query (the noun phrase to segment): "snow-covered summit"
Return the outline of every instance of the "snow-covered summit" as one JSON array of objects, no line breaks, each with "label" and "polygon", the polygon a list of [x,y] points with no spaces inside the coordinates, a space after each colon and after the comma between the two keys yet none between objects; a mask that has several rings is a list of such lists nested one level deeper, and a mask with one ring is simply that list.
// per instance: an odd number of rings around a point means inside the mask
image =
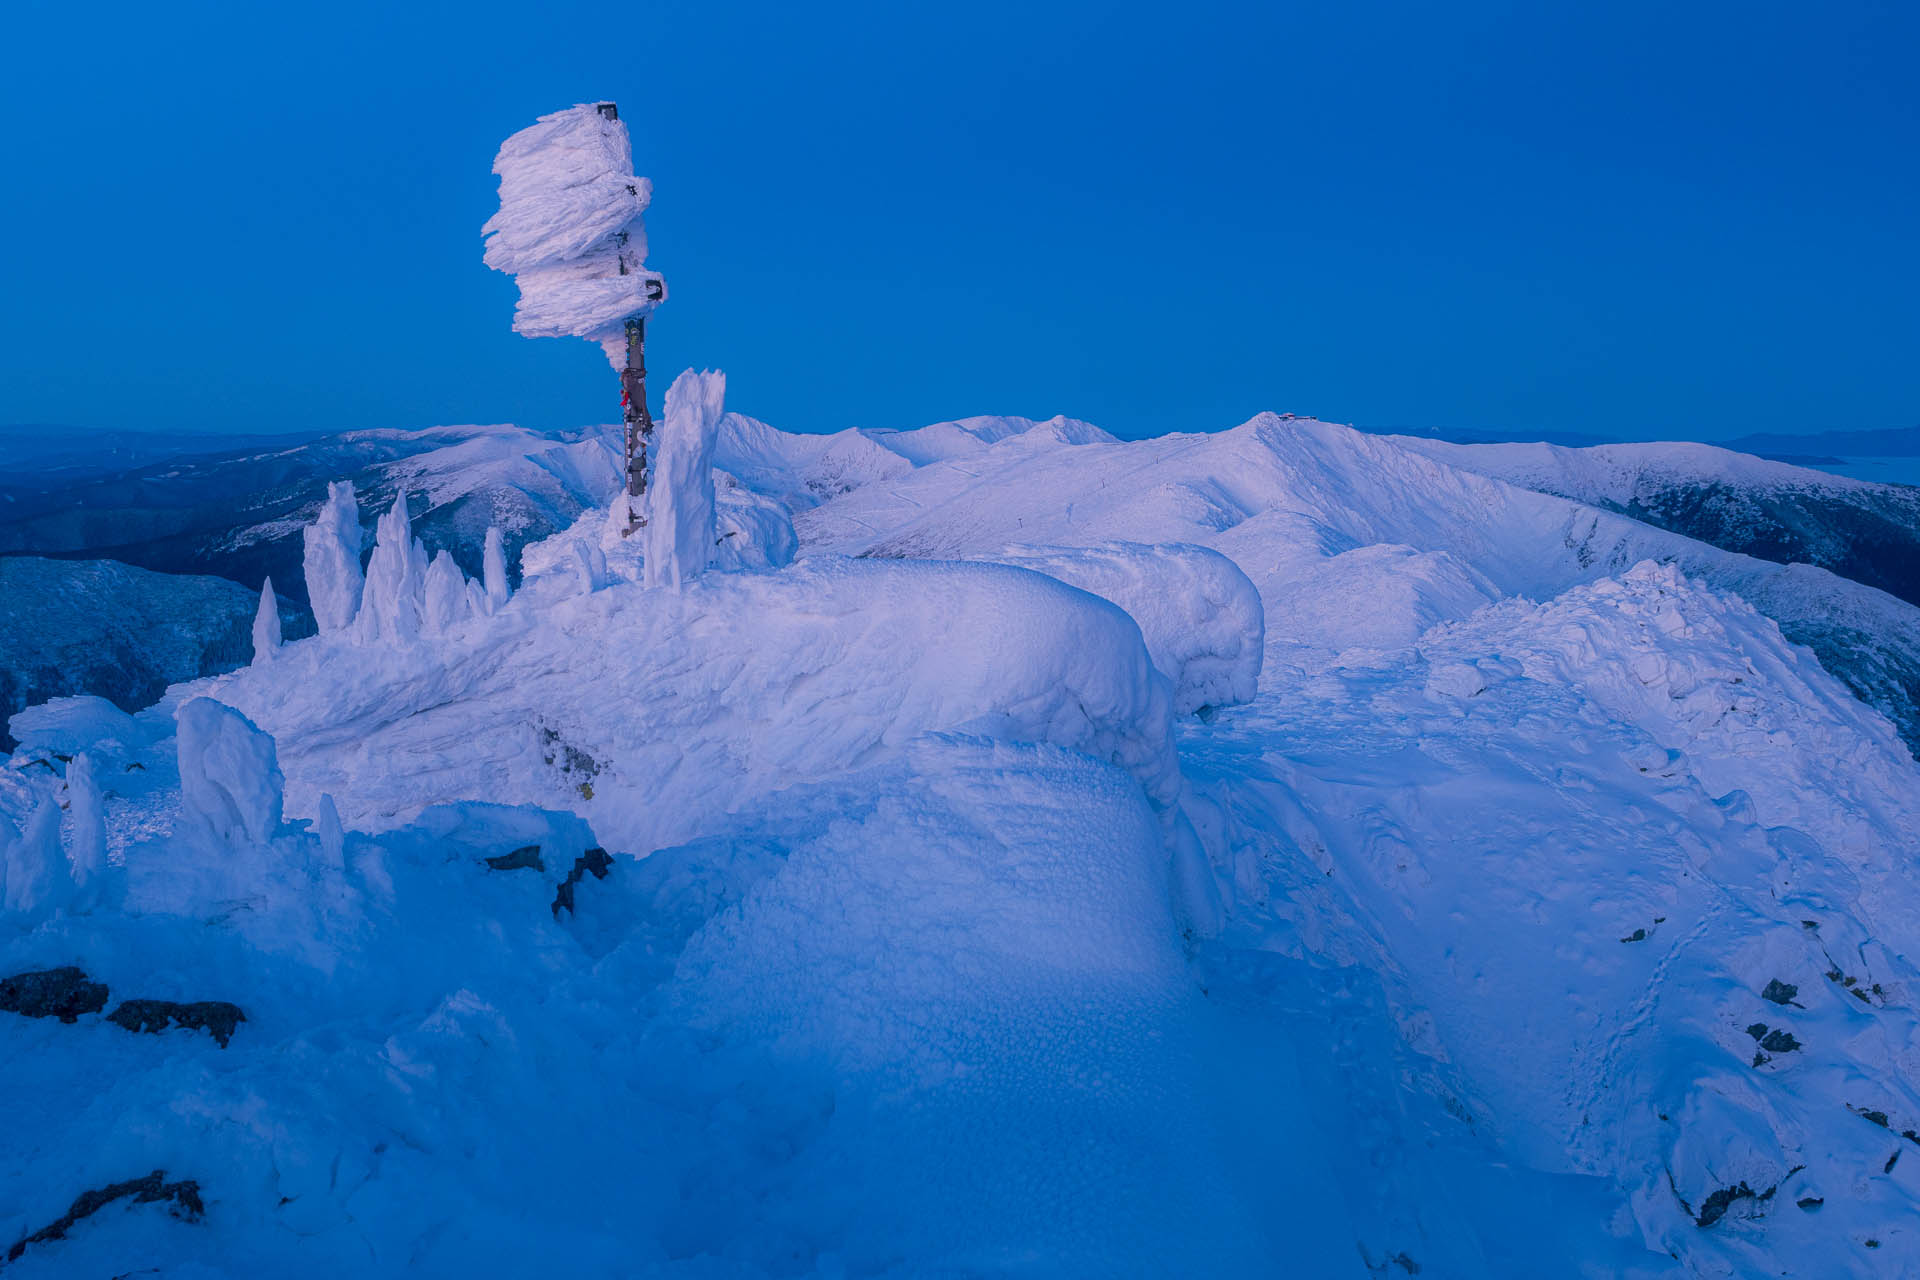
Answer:
[{"label": "snow-covered summit", "polygon": [[[1912,606],[1819,569],[1763,562],[1327,423],[1264,415],[1226,432],[1123,443],[1064,420],[955,423],[896,450],[881,432],[798,438],[720,409],[718,380],[687,375],[672,482],[690,500],[669,539],[618,538],[601,504],[524,550],[518,591],[495,531],[478,581],[420,542],[408,503],[387,496],[354,618],[231,675],[178,686],[137,717],[75,699],[15,717],[22,749],[0,777],[0,999],[49,1011],[50,988],[77,1004],[72,1022],[0,1010],[0,1086],[47,1103],[0,1135],[0,1240],[22,1240],[21,1274],[287,1267],[383,1273],[559,1270],[578,1275],[1199,1274],[1224,1276],[1902,1274],[1916,1269],[1919,948],[1920,766],[1822,663],[1899,647]],[[308,539],[339,623],[360,566],[346,491],[329,492]],[[62,1215],[158,1168],[160,1181],[62,1229]],[[1859,638],[1809,653],[1793,629],[1840,618]],[[649,587],[654,555],[706,570]]]}]

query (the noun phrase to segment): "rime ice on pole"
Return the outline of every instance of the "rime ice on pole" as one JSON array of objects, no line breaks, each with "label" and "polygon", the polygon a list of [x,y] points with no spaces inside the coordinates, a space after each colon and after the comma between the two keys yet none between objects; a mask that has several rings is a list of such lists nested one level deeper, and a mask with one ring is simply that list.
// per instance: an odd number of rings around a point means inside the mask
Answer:
[{"label": "rime ice on pole", "polygon": [[663,277],[644,268],[647,246],[643,217],[651,196],[650,180],[634,175],[627,124],[612,116],[611,104],[584,104],[548,115],[505,140],[492,167],[500,179],[501,209],[484,225],[486,265],[515,276],[521,293],[513,327],[527,337],[576,336],[600,342],[616,370],[625,362],[624,320],[650,313],[666,295]]},{"label": "rime ice on pole", "polygon": [[678,586],[704,572],[715,555],[715,493],[712,460],[724,400],[725,374],[716,370],[697,373],[689,368],[678,377],[667,392],[654,483],[648,494],[650,508],[644,567],[646,586]]}]

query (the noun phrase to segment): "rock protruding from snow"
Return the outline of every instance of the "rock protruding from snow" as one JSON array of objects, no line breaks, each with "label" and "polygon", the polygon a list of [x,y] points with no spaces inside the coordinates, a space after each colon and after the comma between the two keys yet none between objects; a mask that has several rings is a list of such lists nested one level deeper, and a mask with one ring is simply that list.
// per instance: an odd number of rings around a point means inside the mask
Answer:
[{"label": "rock protruding from snow", "polygon": [[282,644],[282,627],[270,577],[263,581],[259,606],[252,626],[253,662],[258,665],[270,661]]},{"label": "rock protruding from snow", "polygon": [[361,606],[355,624],[355,637],[362,642],[406,643],[417,637],[421,630],[424,589],[428,563],[424,547],[412,536],[410,519],[404,491],[397,495],[393,507],[378,521],[376,546],[368,564]]},{"label": "rock protruding from snow", "polygon": [[498,609],[506,603],[510,596],[502,532],[497,526],[490,526],[485,536],[483,555],[483,579],[486,601],[490,612]]},{"label": "rock protruding from snow", "polygon": [[229,845],[266,843],[278,830],[282,817],[284,779],[278,766],[274,740],[235,709],[203,696],[184,703],[176,713],[178,761],[183,809],[200,821],[215,838]]},{"label": "rock protruding from snow", "polygon": [[607,104],[581,104],[546,116],[505,141],[492,168],[500,178],[501,209],[484,225],[486,265],[514,276],[521,292],[513,327],[527,337],[578,336],[601,342],[615,368],[624,366],[624,320],[651,312],[665,296],[664,278],[644,267],[647,245],[643,216],[652,196],[649,179],[634,176],[628,129]]},{"label": "rock protruding from snow", "polygon": [[362,540],[357,501],[351,481],[329,483],[327,499],[314,523],[303,530],[303,563],[307,588],[318,629],[322,635],[343,631],[353,622],[361,607],[363,575],[360,557]]},{"label": "rock protruding from snow", "polygon": [[688,369],[677,378],[667,392],[651,486],[645,562],[645,585],[678,587],[705,571],[714,556],[716,534],[713,453],[723,409],[725,374],[719,371],[698,372]]},{"label": "rock protruding from snow", "polygon": [[993,560],[1037,571],[1113,602],[1136,620],[1156,667],[1173,683],[1175,714],[1250,701],[1255,694],[1264,653],[1264,611],[1257,588],[1236,563],[1220,553],[1191,544],[1149,545],[1112,541],[1085,548],[1011,547]]}]

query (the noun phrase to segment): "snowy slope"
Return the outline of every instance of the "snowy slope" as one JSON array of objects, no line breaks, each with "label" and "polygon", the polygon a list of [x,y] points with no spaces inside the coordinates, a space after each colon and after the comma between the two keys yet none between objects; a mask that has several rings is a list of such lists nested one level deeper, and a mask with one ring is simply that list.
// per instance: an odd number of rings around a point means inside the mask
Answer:
[{"label": "snowy slope", "polygon": [[[217,578],[157,574],[112,561],[59,561],[26,556],[0,556],[0,718],[53,697],[91,692],[132,711],[150,703],[170,684],[240,665],[252,655],[249,633],[258,593]],[[296,634],[305,621],[289,606]],[[13,743],[0,725],[0,748]]]},{"label": "snowy slope", "polygon": [[480,572],[481,543],[488,525],[502,527],[514,563],[522,546],[571,525],[585,509],[605,503],[620,483],[617,443],[606,427],[549,437],[510,425],[349,432],[280,444],[172,459],[53,485],[8,504],[0,519],[0,551],[109,557],[163,572],[214,574],[254,587],[267,575],[303,605],[300,527],[314,518],[331,480],[354,482],[369,522],[403,486],[411,496],[419,532],[431,551],[449,550],[471,575]]},{"label": "snowy slope", "polygon": [[[26,1241],[91,1189],[151,1173],[195,1180],[198,1220],[175,1199],[115,1205],[21,1251],[19,1274],[526,1273],[583,1275],[1898,1276],[1920,1271],[1920,1090],[1919,947],[1920,772],[1891,727],[1782,630],[1842,615],[1879,646],[1912,607],[1813,567],[1781,568],[1326,424],[1264,416],[1230,432],[1124,444],[1058,424],[939,432],[903,453],[859,432],[809,441],[729,417],[716,464],[761,494],[736,510],[794,514],[805,556],[648,590],[636,550],[591,510],[528,551],[522,589],[403,633],[368,627],[289,644],[268,663],[178,688],[135,719],[71,702],[15,719],[24,751],[0,776],[0,978],[75,964],[112,991],[70,1024],[0,1012],[0,1087],[48,1104],[0,1136],[0,1236]],[[124,998],[231,1001],[246,1012],[225,1046],[192,1026],[139,1036],[107,1017]],[[44,760],[85,747],[63,781]]]},{"label": "snowy slope", "polygon": [[1817,567],[1775,564],[1728,552],[1589,505],[1529,490],[1436,460],[1427,443],[1372,436],[1317,421],[1263,415],[1230,431],[1058,448],[1017,435],[958,464],[934,463],[887,483],[871,484],[795,519],[804,547],[871,556],[960,556],[992,553],[1008,542],[1080,545],[1111,539],[1199,543],[1235,557],[1266,596],[1272,633],[1292,638],[1290,660],[1315,666],[1342,650],[1411,635],[1503,595],[1546,596],[1649,558],[1670,562],[1750,601],[1815,652],[1857,694],[1894,720],[1915,750],[1920,750],[1920,607]]},{"label": "snowy slope", "polygon": [[1777,562],[1813,564],[1920,605],[1920,489],[1856,480],[1702,444],[1620,444],[1574,449],[1545,444],[1459,445],[1412,437],[1394,437],[1396,442],[1452,465],[1620,513],[1726,549]]}]

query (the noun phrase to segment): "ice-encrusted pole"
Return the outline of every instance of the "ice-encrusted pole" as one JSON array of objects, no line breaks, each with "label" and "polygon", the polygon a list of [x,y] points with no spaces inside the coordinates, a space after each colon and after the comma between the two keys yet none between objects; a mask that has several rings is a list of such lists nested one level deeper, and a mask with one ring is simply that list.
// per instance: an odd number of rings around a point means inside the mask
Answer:
[{"label": "ice-encrusted pole", "polygon": [[621,377],[625,448],[625,534],[641,525],[653,423],[646,403],[644,354],[645,319],[667,297],[662,276],[644,268],[647,244],[643,216],[651,197],[651,182],[633,174],[630,137],[614,102],[588,103],[548,115],[503,143],[493,168],[500,179],[501,208],[484,226],[486,264],[514,276],[521,292],[513,327],[526,336],[577,336],[599,341]]}]

